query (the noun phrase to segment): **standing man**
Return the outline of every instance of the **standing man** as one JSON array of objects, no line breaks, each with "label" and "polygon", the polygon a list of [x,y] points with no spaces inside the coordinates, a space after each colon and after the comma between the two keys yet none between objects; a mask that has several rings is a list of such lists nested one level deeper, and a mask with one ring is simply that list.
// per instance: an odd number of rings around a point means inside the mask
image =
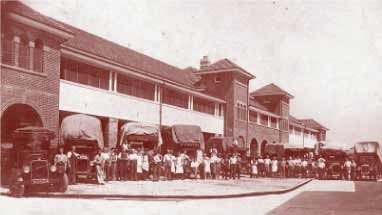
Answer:
[{"label": "standing man", "polygon": [[287,162],[288,166],[288,176],[289,178],[294,177],[294,171],[295,163],[293,158],[291,157],[293,156],[290,156]]},{"label": "standing man", "polygon": [[238,162],[236,153],[233,153],[229,160],[230,167],[230,171],[231,177],[232,179],[236,179],[237,169],[237,162]]},{"label": "standing man", "polygon": [[271,173],[271,168],[270,170],[271,166],[271,160],[269,156],[268,154],[264,160],[265,173],[267,177],[270,177]]},{"label": "standing man", "polygon": [[119,172],[120,180],[125,181],[127,180],[128,166],[128,156],[127,149],[123,148],[121,148],[122,151],[120,152],[118,156],[119,162]]},{"label": "standing man", "polygon": [[136,149],[132,149],[132,153],[129,155],[130,169],[130,180],[136,181],[138,177],[137,176],[137,172],[138,156],[137,151]]},{"label": "standing man", "polygon": [[164,175],[166,179],[167,180],[172,180],[172,174],[171,169],[173,161],[172,154],[171,156],[171,151],[169,150],[167,150],[167,153],[163,156],[164,172],[165,170]]},{"label": "standing man", "polygon": [[69,184],[76,184],[77,165],[77,159],[79,156],[80,155],[76,152],[76,148],[74,144],[73,146],[72,144],[71,149],[67,154],[67,155],[69,162],[68,161],[69,165]]},{"label": "standing man", "polygon": [[347,157],[346,159],[343,166],[344,166],[345,174],[345,179],[347,180],[351,180],[351,169],[352,163]]},{"label": "standing man", "polygon": [[152,167],[153,165],[153,181],[159,181],[160,173],[160,167],[162,160],[162,155],[156,150],[155,150],[153,158]]},{"label": "standing man", "polygon": [[104,147],[101,153],[102,162],[101,166],[103,170],[104,176],[105,174],[105,178],[106,182],[108,179],[109,181],[110,175],[107,174],[110,173],[110,155],[108,149],[105,147]]},{"label": "standing man", "polygon": [[111,180],[115,181],[117,178],[117,166],[118,158],[118,154],[115,150],[115,148],[112,148],[110,154],[110,172],[106,174],[109,175],[110,175],[110,180]]},{"label": "standing man", "polygon": [[317,161],[318,171],[319,178],[321,181],[324,177],[325,171],[325,166],[326,166],[325,164],[326,160],[324,158],[320,157]]}]

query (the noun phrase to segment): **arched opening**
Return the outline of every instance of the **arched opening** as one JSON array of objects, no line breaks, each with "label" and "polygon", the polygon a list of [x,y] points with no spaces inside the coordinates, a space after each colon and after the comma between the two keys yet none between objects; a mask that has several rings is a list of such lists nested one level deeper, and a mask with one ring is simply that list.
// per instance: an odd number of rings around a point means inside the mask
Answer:
[{"label": "arched opening", "polygon": [[14,162],[15,157],[12,152],[13,147],[13,132],[18,128],[30,126],[44,126],[41,118],[35,109],[28,105],[22,104],[15,104],[8,107],[3,113],[1,117],[1,140],[0,144],[1,150],[1,184],[7,184],[12,166],[14,165],[15,161]]},{"label": "arched opening", "polygon": [[266,146],[268,143],[266,140],[263,140],[261,144],[261,155],[264,156],[266,152],[265,150]]},{"label": "arched opening", "polygon": [[253,157],[258,155],[258,144],[256,139],[255,138],[251,140],[250,147],[250,156]]},{"label": "arched opening", "polygon": [[14,104],[7,108],[4,112],[1,118],[1,144],[6,143],[12,143],[12,134],[15,129],[28,126],[43,126],[43,122],[42,122],[41,118],[35,109],[28,105],[24,104]]},{"label": "arched opening", "polygon": [[43,50],[44,44],[42,40],[40,39],[36,39],[34,42],[35,44],[33,60],[33,70],[37,72],[43,72]]}]

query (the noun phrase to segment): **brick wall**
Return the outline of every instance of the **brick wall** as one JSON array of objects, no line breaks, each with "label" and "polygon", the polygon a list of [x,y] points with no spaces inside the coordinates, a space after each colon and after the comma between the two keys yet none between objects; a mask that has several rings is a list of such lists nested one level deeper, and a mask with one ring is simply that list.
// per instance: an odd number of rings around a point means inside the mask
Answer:
[{"label": "brick wall", "polygon": [[[43,74],[39,73],[38,74],[3,65],[1,68],[1,116],[8,107],[14,104],[25,104],[31,106],[40,116],[43,122],[44,126],[55,131],[58,136],[59,104],[59,76],[60,54],[59,50],[50,49],[44,52],[44,70]],[[58,138],[54,138],[53,143],[56,144]]]}]

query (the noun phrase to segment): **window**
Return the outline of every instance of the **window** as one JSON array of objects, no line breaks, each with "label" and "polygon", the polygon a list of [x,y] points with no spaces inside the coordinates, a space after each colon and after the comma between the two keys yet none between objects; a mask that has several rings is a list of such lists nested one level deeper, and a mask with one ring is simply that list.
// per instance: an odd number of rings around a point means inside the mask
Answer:
[{"label": "window", "polygon": [[289,133],[292,134],[293,134],[293,126],[289,126]]},{"label": "window", "polygon": [[258,116],[257,112],[251,111],[249,111],[249,121],[254,122],[256,123],[257,121]]},{"label": "window", "polygon": [[95,87],[107,90],[109,89],[109,71],[105,70],[81,63],[71,60],[63,58],[61,62],[61,73],[60,75],[62,79],[78,83]]},{"label": "window", "polygon": [[[35,47],[31,49],[29,45],[29,41],[25,38],[20,38],[20,42],[18,44],[18,53],[16,50],[16,42],[14,42],[10,35],[2,35],[1,40],[1,61],[2,63],[14,66],[18,65],[18,67],[37,72],[43,72],[43,44],[41,40],[37,39],[35,42]],[[16,53],[18,54],[16,57]]]},{"label": "window", "polygon": [[221,83],[222,81],[221,77],[215,77],[215,83]]},{"label": "window", "polygon": [[155,84],[150,83],[142,80],[130,77],[119,75],[117,80],[118,82],[117,86],[117,90],[118,92],[133,96],[150,100],[154,100],[155,92]]},{"label": "window", "polygon": [[39,72],[43,72],[43,49],[44,45],[42,41],[43,40],[38,39],[36,40],[35,41],[35,46],[33,56],[33,65],[34,71]]},{"label": "window", "polygon": [[301,128],[295,127],[295,131],[294,129],[296,135],[301,135]]},{"label": "window", "polygon": [[277,128],[277,119],[274,117],[270,117],[270,121],[271,123],[270,124],[272,128]]},{"label": "window", "polygon": [[237,118],[240,120],[245,120],[246,122],[247,118],[247,109],[246,105],[245,105],[241,103],[237,103]]},{"label": "window", "polygon": [[224,105],[223,104],[219,104],[219,116],[224,116]]},{"label": "window", "polygon": [[183,108],[188,109],[188,101],[189,97],[188,95],[171,89],[165,88],[163,88],[162,98],[162,102],[166,104],[167,104]]},{"label": "window", "polygon": [[206,113],[214,115],[215,111],[215,103],[201,98],[195,97],[194,96],[193,103],[193,110],[200,112]]},{"label": "window", "polygon": [[263,114],[261,114],[260,120],[260,124],[263,125],[268,126],[268,116]]},{"label": "window", "polygon": [[19,44],[18,61],[18,66],[25,69],[29,69],[29,59],[30,61],[29,49],[28,42],[26,40],[22,39],[21,40]]}]

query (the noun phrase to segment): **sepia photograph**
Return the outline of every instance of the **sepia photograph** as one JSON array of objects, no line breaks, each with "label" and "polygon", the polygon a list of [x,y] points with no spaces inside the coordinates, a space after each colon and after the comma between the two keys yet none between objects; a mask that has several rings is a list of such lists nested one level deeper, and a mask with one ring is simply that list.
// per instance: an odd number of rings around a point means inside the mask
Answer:
[{"label": "sepia photograph", "polygon": [[247,215],[382,215],[382,0],[89,0],[1,0],[0,93],[0,213],[6,215],[99,215],[103,214],[192,215]]}]

